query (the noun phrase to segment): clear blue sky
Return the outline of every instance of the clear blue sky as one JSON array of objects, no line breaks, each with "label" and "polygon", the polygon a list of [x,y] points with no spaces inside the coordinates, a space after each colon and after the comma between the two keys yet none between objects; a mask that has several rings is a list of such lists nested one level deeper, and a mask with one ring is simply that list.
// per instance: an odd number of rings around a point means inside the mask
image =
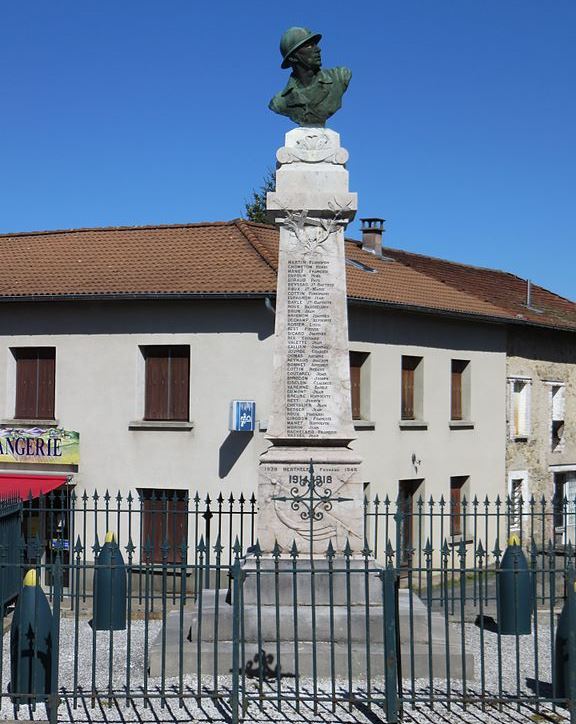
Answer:
[{"label": "clear blue sky", "polygon": [[280,70],[279,37],[286,26],[304,24],[321,33],[324,65],[349,65],[354,75],[342,109],[330,122],[348,149],[351,189],[359,193],[359,216],[384,216],[387,220],[386,243],[392,246],[474,264],[507,269],[576,300],[576,0],[311,0],[304,2],[233,0],[3,0],[0,10],[0,231],[223,220],[242,215],[246,199],[273,165],[275,152],[292,123],[267,110],[268,99],[286,83],[287,71]]}]

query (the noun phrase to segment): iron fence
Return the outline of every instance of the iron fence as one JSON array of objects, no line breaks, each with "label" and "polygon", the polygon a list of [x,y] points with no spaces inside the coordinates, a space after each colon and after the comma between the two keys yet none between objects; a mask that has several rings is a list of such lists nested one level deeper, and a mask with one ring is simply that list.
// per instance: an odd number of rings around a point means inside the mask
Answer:
[{"label": "iron fence", "polygon": [[[393,722],[423,707],[454,710],[471,707],[496,714],[512,707],[535,716],[564,716],[576,723],[576,664],[576,604],[574,590],[576,555],[573,540],[574,501],[461,501],[460,506],[432,500],[365,500],[365,544],[361,551],[348,547],[338,555],[329,544],[323,557],[315,558],[293,546],[289,553],[260,551],[257,533],[257,502],[254,497],[203,499],[180,494],[78,496],[53,494],[22,504],[7,500],[0,509],[0,598],[13,581],[20,592],[25,572],[33,568],[52,606],[49,684],[43,696],[7,687],[12,678],[7,635],[0,660],[1,706],[47,703],[52,722],[58,715],[58,705],[69,711],[112,703],[118,707],[185,706],[204,701],[215,702],[236,723],[254,708],[294,709],[345,706]],[[126,592],[111,587],[106,605],[125,608],[125,629],[94,624],[100,582],[122,568]],[[507,605],[517,618],[530,609],[530,634],[503,629],[502,576],[511,576]],[[503,569],[503,559],[510,538],[515,535],[526,560],[529,580],[519,568]],[[117,546],[124,563],[99,561],[105,546]],[[1,625],[7,630],[13,613],[3,608]],[[37,659],[39,641],[31,637],[31,659]],[[563,606],[567,633],[557,631]]]}]

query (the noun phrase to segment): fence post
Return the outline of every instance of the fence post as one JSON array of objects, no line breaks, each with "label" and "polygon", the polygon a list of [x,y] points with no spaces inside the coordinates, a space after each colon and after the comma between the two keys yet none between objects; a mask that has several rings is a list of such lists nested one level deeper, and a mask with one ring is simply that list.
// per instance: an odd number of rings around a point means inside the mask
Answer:
[{"label": "fence post", "polygon": [[53,593],[53,604],[52,619],[51,678],[49,702],[49,716],[50,724],[57,724],[58,720],[59,694],[59,646],[60,624],[60,615],[62,591],[62,567],[60,551],[57,551],[55,561],[52,567]]},{"label": "fence post", "polygon": [[569,669],[568,692],[569,698],[570,724],[576,724],[576,593],[575,589],[576,583],[576,574],[571,565],[568,571],[567,601],[568,605],[568,619],[569,623],[568,636],[568,663]]},{"label": "fence post", "polygon": [[398,664],[396,652],[397,636],[396,603],[395,599],[396,593],[395,581],[396,577],[395,569],[390,564],[381,572],[383,583],[384,645],[385,685],[385,711],[386,721],[390,724],[395,724],[398,720],[398,693],[397,689],[398,675]]},{"label": "fence post", "polygon": [[240,700],[239,694],[240,684],[240,624],[241,620],[240,599],[240,588],[242,571],[239,559],[237,557],[231,568],[230,573],[232,580],[232,679],[231,710],[231,718],[232,724],[238,724],[239,720]]}]

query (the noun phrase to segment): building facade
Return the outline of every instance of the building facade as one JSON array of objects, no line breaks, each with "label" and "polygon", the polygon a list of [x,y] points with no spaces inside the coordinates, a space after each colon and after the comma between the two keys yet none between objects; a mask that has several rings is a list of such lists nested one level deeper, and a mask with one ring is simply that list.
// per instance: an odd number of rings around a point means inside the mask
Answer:
[{"label": "building facade", "polygon": [[[0,273],[0,409],[3,449],[0,458],[0,483],[4,490],[74,490],[75,495],[120,491],[144,502],[143,515],[153,516],[152,495],[174,496],[175,512],[185,491],[213,497],[255,493],[259,455],[265,450],[271,388],[277,237],[274,228],[235,220],[231,223],[54,232],[3,236],[6,264]],[[351,445],[361,454],[367,497],[398,500],[411,511],[419,499],[445,502],[458,512],[463,500],[493,498],[518,489],[515,477],[525,470],[521,493],[548,494],[562,483],[570,491],[571,470],[576,471],[576,432],[570,424],[576,403],[573,343],[576,326],[576,305],[534,287],[534,303],[546,308],[533,313],[515,295],[516,277],[376,247],[369,248],[353,241],[347,243],[352,402],[357,438]],[[232,400],[255,401],[256,423],[253,433],[230,430],[229,411]],[[530,436],[510,428],[521,407],[517,390],[529,384]],[[459,514],[452,517],[450,536],[460,536]]]}]

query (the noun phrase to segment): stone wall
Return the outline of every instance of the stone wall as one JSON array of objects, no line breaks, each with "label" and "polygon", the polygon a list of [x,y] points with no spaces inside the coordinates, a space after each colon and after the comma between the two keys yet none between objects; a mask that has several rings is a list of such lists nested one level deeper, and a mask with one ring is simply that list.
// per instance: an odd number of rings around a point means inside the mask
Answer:
[{"label": "stone wall", "polygon": [[[554,493],[554,474],[560,470],[576,469],[576,342],[573,335],[530,328],[510,329],[508,337],[507,377],[525,377],[531,379],[530,432],[526,440],[511,439],[509,430],[506,454],[506,464],[507,478],[515,471],[526,471],[528,475],[528,493],[539,499],[542,495],[549,499]],[[562,447],[552,450],[551,437],[551,415],[550,384],[554,382],[564,382],[565,422]],[[508,423],[510,423],[510,406],[508,406]]]}]

